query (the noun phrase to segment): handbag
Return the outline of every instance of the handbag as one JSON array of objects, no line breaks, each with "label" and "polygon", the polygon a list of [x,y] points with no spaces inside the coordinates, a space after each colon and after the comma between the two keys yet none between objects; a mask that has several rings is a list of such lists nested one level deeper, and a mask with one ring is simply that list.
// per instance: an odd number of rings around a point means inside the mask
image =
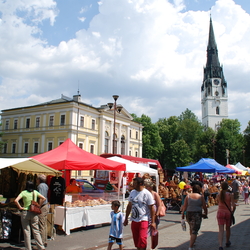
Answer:
[{"label": "handbag", "polygon": [[231,213],[231,225],[234,225],[235,223],[235,218],[233,213],[229,207],[227,205],[225,201],[224,202],[225,204],[228,209]]},{"label": "handbag", "polygon": [[210,193],[208,189],[207,188],[204,192],[204,196],[210,196]]},{"label": "handbag", "polygon": [[161,204],[159,210],[159,216],[162,217],[166,215],[166,207],[161,199]]},{"label": "handbag", "polygon": [[151,236],[151,249],[155,249],[158,244],[159,234],[157,229],[153,230],[152,229]]},{"label": "handbag", "polygon": [[41,211],[40,206],[34,199],[34,190],[33,193],[33,198],[31,202],[31,204],[29,210],[29,211],[34,213],[37,214],[41,214]]}]

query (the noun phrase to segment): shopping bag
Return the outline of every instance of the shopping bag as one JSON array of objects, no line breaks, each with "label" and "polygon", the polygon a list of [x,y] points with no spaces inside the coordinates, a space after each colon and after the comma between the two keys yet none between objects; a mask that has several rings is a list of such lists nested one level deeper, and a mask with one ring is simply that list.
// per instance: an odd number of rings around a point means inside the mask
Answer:
[{"label": "shopping bag", "polygon": [[155,249],[158,244],[158,240],[159,234],[157,229],[153,229],[151,233],[151,249]]},{"label": "shopping bag", "polygon": [[161,201],[161,205],[159,209],[159,216],[162,217],[166,215],[166,207],[162,200]]}]

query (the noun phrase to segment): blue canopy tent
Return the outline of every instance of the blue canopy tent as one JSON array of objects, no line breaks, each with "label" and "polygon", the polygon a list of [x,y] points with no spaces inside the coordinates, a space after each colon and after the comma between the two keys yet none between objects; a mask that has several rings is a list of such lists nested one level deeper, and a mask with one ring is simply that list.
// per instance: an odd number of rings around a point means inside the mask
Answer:
[{"label": "blue canopy tent", "polygon": [[223,173],[228,174],[235,173],[235,170],[227,168],[222,165],[218,163],[213,159],[207,158],[202,158],[196,163],[189,166],[182,167],[178,167],[177,166],[176,171],[197,172],[210,173],[215,173],[215,172],[219,173]]}]

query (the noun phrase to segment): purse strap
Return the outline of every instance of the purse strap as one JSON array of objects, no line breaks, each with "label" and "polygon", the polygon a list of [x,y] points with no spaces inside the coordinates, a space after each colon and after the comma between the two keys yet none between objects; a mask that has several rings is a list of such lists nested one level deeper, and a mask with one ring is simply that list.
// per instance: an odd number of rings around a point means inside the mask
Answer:
[{"label": "purse strap", "polygon": [[32,200],[35,201],[35,192],[33,190],[33,196]]},{"label": "purse strap", "polygon": [[231,213],[233,216],[233,213],[226,203],[224,200],[224,202],[225,204],[228,209]]}]

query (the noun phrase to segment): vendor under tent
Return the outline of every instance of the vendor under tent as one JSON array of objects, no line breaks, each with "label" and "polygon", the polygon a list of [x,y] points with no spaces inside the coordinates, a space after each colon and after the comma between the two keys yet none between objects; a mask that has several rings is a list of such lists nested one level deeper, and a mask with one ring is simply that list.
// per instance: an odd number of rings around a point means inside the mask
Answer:
[{"label": "vendor under tent", "polygon": [[8,167],[12,167],[16,172],[21,173],[26,173],[43,174],[55,176],[57,175],[61,175],[61,172],[47,166],[34,159],[30,158],[0,158],[0,169],[2,169]]},{"label": "vendor under tent", "polygon": [[194,172],[213,173],[217,172],[218,173],[224,173],[228,174],[235,173],[235,170],[231,169],[229,169],[218,163],[213,159],[207,158],[202,158],[196,163],[189,166],[182,167],[178,167],[177,166],[176,171]]},{"label": "vendor under tent", "polygon": [[66,171],[66,175],[65,177],[67,186],[69,183],[69,170],[106,170],[125,171],[125,164],[112,161],[96,155],[83,150],[78,147],[69,139],[68,139],[56,148],[47,152],[30,157],[48,166],[57,170]]}]

